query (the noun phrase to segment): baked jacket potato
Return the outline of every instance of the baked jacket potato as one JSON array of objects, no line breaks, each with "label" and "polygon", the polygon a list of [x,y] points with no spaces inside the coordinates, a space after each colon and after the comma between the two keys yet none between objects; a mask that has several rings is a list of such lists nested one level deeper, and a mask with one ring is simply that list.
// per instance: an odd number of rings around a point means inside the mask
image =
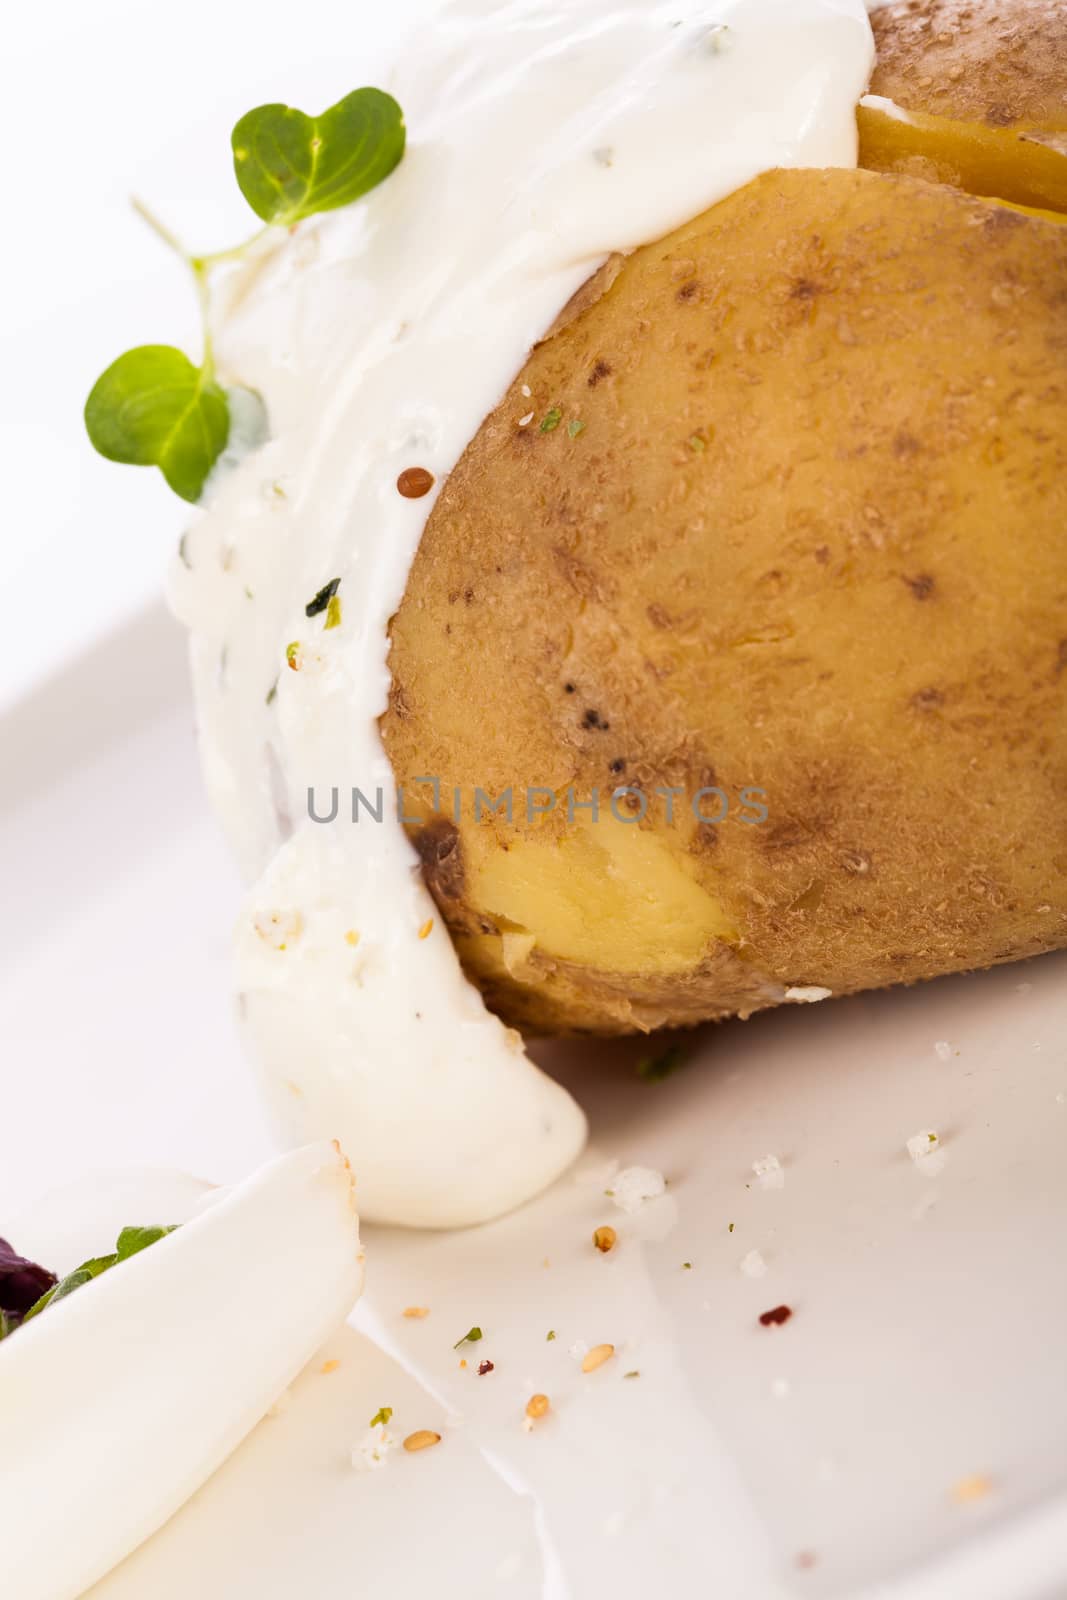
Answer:
[{"label": "baked jacket potato", "polygon": [[392,698],[381,726],[428,882],[471,976],[500,1015],[533,1031],[619,1032],[751,1012],[814,984],[838,994],[1008,961],[1067,944],[1067,226],[1067,46],[1067,5],[1026,0],[905,0],[873,16],[880,60],[870,91],[904,108],[860,107],[861,170],[772,171],[659,242],[608,263],[565,311],[470,445],[434,507],[391,634]]}]

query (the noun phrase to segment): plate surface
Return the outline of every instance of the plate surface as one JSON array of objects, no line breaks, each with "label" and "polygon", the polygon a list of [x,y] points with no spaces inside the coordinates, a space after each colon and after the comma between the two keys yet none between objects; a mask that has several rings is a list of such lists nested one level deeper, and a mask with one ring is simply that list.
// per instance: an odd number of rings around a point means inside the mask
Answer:
[{"label": "plate surface", "polygon": [[[343,1595],[568,1597],[573,1600],[716,1592],[734,1600],[805,1594],[1039,1600],[1067,1594],[1067,1392],[1061,1364],[1067,1309],[1067,957],[1058,956],[917,988],[782,1011],[692,1035],[685,1065],[663,1083],[645,1083],[634,1069],[647,1044],[558,1046],[545,1056],[589,1108],[594,1142],[577,1170],[523,1211],[484,1228],[440,1236],[367,1228],[368,1289],[352,1327],[300,1379],[282,1413],[268,1419],[185,1510],[93,1593],[102,1600],[130,1597]],[[0,1034],[9,1046],[0,1146],[0,1230],[63,1268],[125,1222],[169,1220],[196,1189],[169,1169],[230,1182],[266,1157],[271,1143],[230,1022],[226,941],[240,889],[201,797],[180,639],[163,613],[149,613],[15,709],[2,728],[6,785],[0,851],[9,951],[0,979]],[[393,1406],[397,1432],[437,1427],[443,1445],[424,1455],[392,1454],[379,1472],[354,1471],[351,1454],[381,1404]],[[609,1197],[614,1162],[662,1171],[667,1193],[627,1215]],[[917,1166],[905,1141],[928,1128],[940,1135],[938,1158]],[[527,1434],[520,1421],[535,1390],[551,1396],[551,1415]],[[606,1341],[617,1351],[596,1373],[580,1372],[582,1350]],[[785,1183],[765,1188],[751,1164],[774,1153]],[[618,1230],[617,1248],[600,1256],[590,1237],[600,1223]],[[783,1304],[794,1313],[783,1326],[761,1327],[759,1314]],[[484,1330],[478,1345],[451,1348],[473,1324]]]}]

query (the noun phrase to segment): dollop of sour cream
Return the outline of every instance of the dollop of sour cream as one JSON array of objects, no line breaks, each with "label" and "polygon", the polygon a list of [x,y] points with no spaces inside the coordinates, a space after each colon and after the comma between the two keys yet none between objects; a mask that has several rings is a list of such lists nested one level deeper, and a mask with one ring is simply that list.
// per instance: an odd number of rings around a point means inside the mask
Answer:
[{"label": "dollop of sour cream", "polygon": [[[396,787],[377,729],[389,689],[386,634],[437,491],[482,422],[568,299],[609,254],[653,241],[769,168],[856,164],[855,108],[874,61],[863,0],[458,0],[427,19],[388,85],[406,112],[410,144],[399,169],[360,204],[309,222],[238,271],[219,313],[216,340],[222,372],[263,396],[271,438],[212,485],[208,513],[187,536],[173,586],[175,608],[190,627],[203,756],[210,792],[252,884],[236,932],[237,989],[267,1092],[288,1141],[338,1137],[352,1160],[364,1217],[419,1226],[472,1224],[511,1209],[552,1181],[581,1150],[585,1120],[570,1095],[539,1071],[465,978],[389,797]],[[419,500],[398,493],[397,477],[412,466],[429,469],[436,488]],[[336,577],[340,614],[305,616],[306,603]],[[350,809],[351,788],[388,797],[381,822]],[[321,812],[338,789],[338,816],[327,824],[308,816],[309,787]]]}]

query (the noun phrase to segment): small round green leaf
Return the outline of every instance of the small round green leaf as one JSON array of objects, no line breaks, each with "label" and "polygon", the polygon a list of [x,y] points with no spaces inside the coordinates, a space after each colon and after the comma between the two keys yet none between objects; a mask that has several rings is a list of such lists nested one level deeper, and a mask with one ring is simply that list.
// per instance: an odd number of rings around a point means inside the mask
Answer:
[{"label": "small round green leaf", "polygon": [[310,215],[348,205],[379,184],[397,166],[404,153],[406,134],[402,110],[390,94],[367,86],[353,92],[315,118],[282,104],[268,104],[250,111],[236,124],[231,138],[237,182],[250,206],[265,223],[290,226]]},{"label": "small round green leaf", "polygon": [[230,427],[229,406],[223,390],[177,348],[151,344],[126,352],[99,377],[85,405],[85,424],[93,447],[108,459],[121,463],[158,466],[170,487],[185,500],[196,503],[211,468],[226,445]]}]

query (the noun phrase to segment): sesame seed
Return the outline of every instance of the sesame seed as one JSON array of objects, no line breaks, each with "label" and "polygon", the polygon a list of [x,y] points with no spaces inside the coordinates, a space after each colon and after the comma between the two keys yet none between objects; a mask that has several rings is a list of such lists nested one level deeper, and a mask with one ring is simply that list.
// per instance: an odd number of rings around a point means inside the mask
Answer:
[{"label": "sesame seed", "polygon": [[602,1343],[591,1348],[581,1360],[581,1372],[588,1374],[597,1369],[613,1357],[615,1353],[615,1345],[608,1343]]},{"label": "sesame seed", "polygon": [[422,1306],[407,1306],[402,1313],[403,1317],[407,1319],[422,1319],[429,1315],[429,1308]]},{"label": "sesame seed", "polygon": [[993,1485],[988,1475],[978,1473],[968,1476],[958,1481],[954,1486],[952,1492],[952,1498],[955,1503],[962,1504],[972,1503],[985,1498],[991,1493]]},{"label": "sesame seed", "polygon": [[403,1449],[408,1452],[417,1452],[431,1447],[440,1442],[441,1436],[433,1431],[424,1429],[415,1431],[403,1439]]}]

